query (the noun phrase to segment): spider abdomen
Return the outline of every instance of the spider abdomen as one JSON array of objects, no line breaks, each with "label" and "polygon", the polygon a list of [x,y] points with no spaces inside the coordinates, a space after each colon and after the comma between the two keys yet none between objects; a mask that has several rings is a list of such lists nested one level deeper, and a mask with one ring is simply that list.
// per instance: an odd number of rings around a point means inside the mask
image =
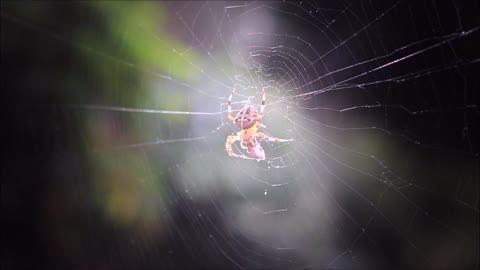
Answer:
[{"label": "spider abdomen", "polygon": [[252,105],[247,105],[236,115],[235,119],[235,123],[237,127],[243,130],[248,129],[252,127],[256,124],[258,113],[257,109]]}]

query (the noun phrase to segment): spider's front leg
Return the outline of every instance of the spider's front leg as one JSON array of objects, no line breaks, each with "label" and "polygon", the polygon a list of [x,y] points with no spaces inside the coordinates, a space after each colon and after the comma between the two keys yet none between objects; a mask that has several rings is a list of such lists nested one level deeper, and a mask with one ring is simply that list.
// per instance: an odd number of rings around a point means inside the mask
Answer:
[{"label": "spider's front leg", "polygon": [[262,100],[259,114],[258,115],[256,120],[259,127],[261,127],[265,128],[265,126],[261,124],[260,123],[264,115],[264,110],[266,102],[266,96],[264,88],[262,86],[262,92],[263,92],[262,96]]},{"label": "spider's front leg", "polygon": [[227,104],[227,117],[230,122],[235,123],[235,119],[232,115],[232,112],[231,101],[236,90],[236,87],[234,87],[228,99]]}]

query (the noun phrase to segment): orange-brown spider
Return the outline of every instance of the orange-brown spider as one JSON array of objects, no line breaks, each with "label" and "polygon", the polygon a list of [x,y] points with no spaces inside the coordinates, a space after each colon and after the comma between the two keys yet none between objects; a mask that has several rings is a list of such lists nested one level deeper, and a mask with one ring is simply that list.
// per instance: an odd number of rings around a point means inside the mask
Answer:
[{"label": "orange-brown spider", "polygon": [[248,152],[254,159],[261,160],[265,160],[265,154],[263,149],[255,137],[261,137],[268,141],[283,142],[293,141],[293,139],[285,139],[273,138],[261,132],[257,132],[260,127],[266,128],[260,122],[264,115],[265,99],[265,92],[262,87],[263,96],[259,114],[255,106],[248,104],[237,114],[235,118],[232,115],[231,101],[236,89],[234,87],[228,99],[228,110],[227,114],[228,120],[235,124],[235,125],[242,130],[235,135],[229,136],[227,138],[225,146],[227,153],[231,156],[249,159],[244,155],[240,155],[233,152],[232,145],[235,141],[240,141],[240,146]]}]

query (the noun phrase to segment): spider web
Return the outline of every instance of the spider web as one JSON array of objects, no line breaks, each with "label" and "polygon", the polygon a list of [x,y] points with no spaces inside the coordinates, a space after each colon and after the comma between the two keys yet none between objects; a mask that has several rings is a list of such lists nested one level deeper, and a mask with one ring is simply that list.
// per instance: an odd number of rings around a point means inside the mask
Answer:
[{"label": "spider web", "polygon": [[[52,115],[66,114],[74,119],[88,119],[86,128],[69,136],[80,138],[92,161],[110,163],[119,173],[110,180],[101,177],[94,181],[126,189],[140,185],[139,191],[122,193],[144,203],[133,210],[144,227],[127,229],[128,235],[110,239],[101,259],[108,266],[178,267],[301,268],[424,267],[478,267],[479,150],[478,55],[478,4],[450,2],[420,2],[387,1],[369,2],[317,1],[250,2],[162,2],[168,16],[166,28],[183,46],[169,48],[168,54],[181,58],[185,67],[196,74],[187,80],[177,79],[173,74],[154,71],[137,64],[59,35],[44,34],[64,45],[77,46],[96,57],[148,75],[153,83],[151,100],[163,100],[161,109],[117,105],[127,103],[120,97],[133,88],[117,85],[112,91],[118,94],[119,100],[104,100],[87,104],[62,104]],[[263,132],[272,137],[295,140],[287,143],[260,141],[266,153],[265,161],[229,157],[224,149],[226,137],[239,131],[227,118],[227,98],[235,85],[237,89],[232,101],[234,114],[248,103],[260,106],[262,88],[267,92]],[[101,246],[99,240],[88,238],[85,245],[91,248]],[[91,197],[90,189],[74,188],[72,192]],[[236,142],[234,152],[248,155]],[[3,12],[1,20],[16,21]],[[97,261],[86,261],[86,266],[95,266]],[[184,106],[179,106],[172,99],[181,99]],[[82,139],[89,136],[102,137],[97,140]],[[192,60],[190,53],[198,55],[200,60]],[[136,31],[148,31],[139,24]],[[43,33],[47,30],[40,27],[35,31]],[[97,224],[89,218],[88,225]],[[17,24],[29,24],[21,19]],[[152,32],[151,38],[161,38]],[[122,175],[132,176],[122,180]]]}]

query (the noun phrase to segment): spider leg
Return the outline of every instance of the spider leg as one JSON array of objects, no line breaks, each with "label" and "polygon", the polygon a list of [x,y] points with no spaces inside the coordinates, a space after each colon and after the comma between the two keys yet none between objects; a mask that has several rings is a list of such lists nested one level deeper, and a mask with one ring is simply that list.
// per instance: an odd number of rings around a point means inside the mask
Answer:
[{"label": "spider leg", "polygon": [[227,104],[227,116],[229,121],[233,123],[235,123],[235,119],[232,115],[232,112],[231,101],[236,90],[236,86],[235,86],[232,91],[228,99]]},{"label": "spider leg", "polygon": [[231,156],[234,154],[232,147],[232,144],[239,139],[238,135],[231,135],[233,136],[228,136],[225,144],[225,148],[230,157]]},{"label": "spider leg", "polygon": [[235,141],[240,140],[240,137],[237,135],[231,135],[233,136],[228,136],[226,142],[225,147],[227,152],[229,156],[237,157],[245,159],[254,159],[241,154],[243,155],[236,154],[233,150],[232,146]]},{"label": "spider leg", "polygon": [[264,109],[266,101],[266,94],[263,86],[262,89],[262,101],[259,114],[258,114],[257,118],[257,122],[260,122],[264,115]]},{"label": "spider leg", "polygon": [[265,109],[265,89],[266,88],[262,87],[262,105],[260,107],[260,112],[258,114],[257,118],[257,122],[261,122],[259,121],[262,120],[263,116],[263,112]]},{"label": "spider leg", "polygon": [[256,135],[257,136],[263,138],[268,141],[277,142],[287,142],[294,141],[294,139],[278,139],[280,138],[271,137],[267,135],[266,134],[261,132],[257,132]]},{"label": "spider leg", "polygon": [[249,148],[245,145],[244,141],[240,141],[240,144],[241,148],[246,150]]},{"label": "spider leg", "polygon": [[264,113],[264,109],[266,101],[266,95],[264,87],[262,87],[262,91],[263,93],[262,97],[262,101],[260,109],[260,115],[262,115],[262,117]]}]

